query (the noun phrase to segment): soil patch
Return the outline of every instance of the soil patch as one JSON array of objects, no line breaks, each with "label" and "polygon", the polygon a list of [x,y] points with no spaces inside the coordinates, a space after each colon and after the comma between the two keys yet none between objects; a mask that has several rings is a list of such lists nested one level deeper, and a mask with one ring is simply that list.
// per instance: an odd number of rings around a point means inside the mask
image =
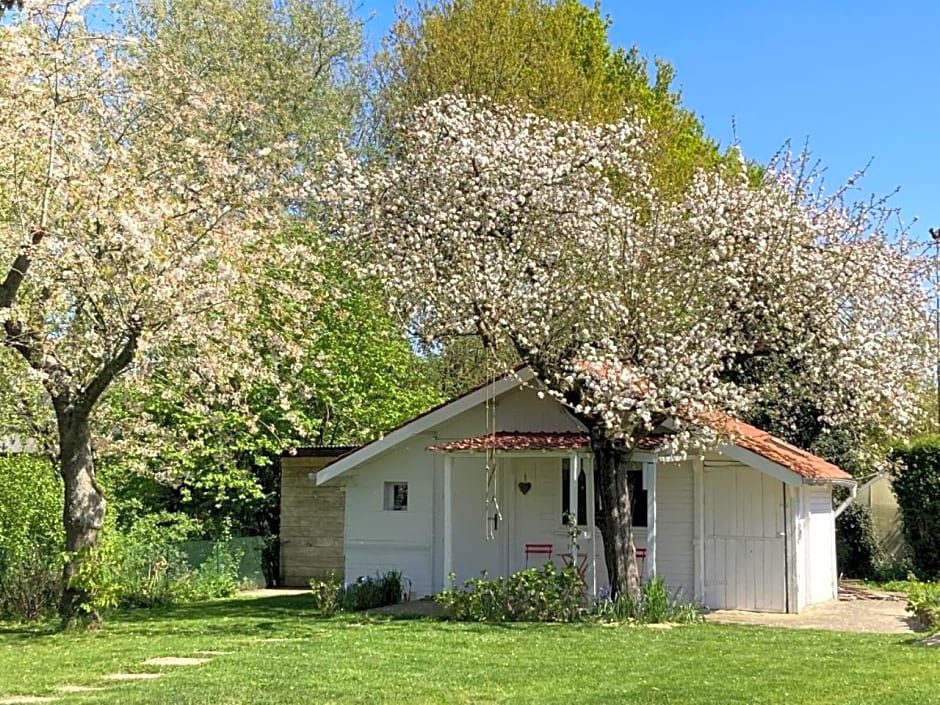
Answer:
[{"label": "soil patch", "polygon": [[23,695],[21,696],[12,696],[0,697],[0,705],[11,705],[33,703],[45,703],[57,701],[57,698],[45,696],[39,696]]},{"label": "soil patch", "polygon": [[144,665],[153,666],[183,666],[200,665],[208,662],[211,659],[205,658],[181,657],[156,657],[143,661]]}]

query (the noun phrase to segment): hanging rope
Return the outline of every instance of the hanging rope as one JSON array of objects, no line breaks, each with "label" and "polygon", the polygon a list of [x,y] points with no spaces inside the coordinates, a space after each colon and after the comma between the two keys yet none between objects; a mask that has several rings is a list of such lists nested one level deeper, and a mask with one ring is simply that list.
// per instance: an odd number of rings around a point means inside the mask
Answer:
[{"label": "hanging rope", "polygon": [[492,358],[492,350],[488,346],[486,352],[487,390],[485,404],[485,435],[490,436],[485,446],[485,514],[484,518],[485,528],[485,537],[487,541],[494,540],[499,524],[503,521],[499,506],[497,488],[496,427],[496,395],[495,391],[496,373]]}]

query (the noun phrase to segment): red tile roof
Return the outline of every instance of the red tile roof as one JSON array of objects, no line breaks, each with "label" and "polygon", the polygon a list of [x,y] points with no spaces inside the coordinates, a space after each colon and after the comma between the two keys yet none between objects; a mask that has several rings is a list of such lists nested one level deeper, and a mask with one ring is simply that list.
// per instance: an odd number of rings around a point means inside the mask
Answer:
[{"label": "red tile roof", "polygon": [[[850,475],[837,466],[815,455],[790,444],[756,427],[726,416],[716,414],[711,416],[708,422],[718,432],[728,436],[732,443],[789,469],[807,479],[826,480],[852,479]],[[577,432],[536,432],[500,431],[493,434],[479,436],[432,445],[427,450],[446,452],[466,452],[492,450],[507,452],[518,451],[563,450],[586,449],[591,447],[589,434]],[[663,442],[663,435],[653,435],[641,440],[637,447],[641,450],[656,450]]]},{"label": "red tile roof", "polygon": [[852,476],[834,464],[751,425],[725,415],[713,414],[708,422],[715,430],[730,437],[731,442],[738,446],[746,449],[787,468],[807,479],[824,480],[851,480]]},{"label": "red tile roof", "polygon": [[[582,432],[537,432],[499,431],[494,434],[485,435],[447,442],[431,446],[428,450],[448,452],[494,450],[503,451],[558,450],[581,449],[590,448],[590,436]],[[662,442],[662,436],[656,435],[642,439],[637,446],[642,450],[655,450]]]}]

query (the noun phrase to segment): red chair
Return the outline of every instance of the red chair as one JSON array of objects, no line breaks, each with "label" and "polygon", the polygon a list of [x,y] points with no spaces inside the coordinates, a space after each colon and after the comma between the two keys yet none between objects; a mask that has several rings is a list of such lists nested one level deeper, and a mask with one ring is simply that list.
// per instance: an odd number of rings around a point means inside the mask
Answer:
[{"label": "red chair", "polygon": [[645,561],[647,550],[645,547],[643,548],[638,547],[635,549],[636,553],[636,558],[639,564],[638,566],[638,570],[641,581],[643,580],[645,573]]},{"label": "red chair", "polygon": [[[578,552],[577,571],[583,580],[586,576],[588,564],[588,554]],[[560,553],[559,555],[563,561],[565,566],[568,567],[572,565],[572,557],[570,553]]]},{"label": "red chair", "polygon": [[526,563],[527,568],[529,564],[529,556],[545,556],[550,560],[553,553],[553,544],[547,543],[524,543]]}]

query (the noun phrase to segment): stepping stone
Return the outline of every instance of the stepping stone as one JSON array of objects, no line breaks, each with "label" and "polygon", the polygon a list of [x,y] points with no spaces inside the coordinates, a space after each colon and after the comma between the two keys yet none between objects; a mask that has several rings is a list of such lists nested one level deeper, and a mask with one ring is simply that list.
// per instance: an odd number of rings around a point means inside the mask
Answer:
[{"label": "stepping stone", "polygon": [[20,696],[12,696],[0,697],[0,705],[13,705],[35,703],[45,703],[57,701],[56,697],[24,695]]},{"label": "stepping stone", "polygon": [[100,686],[75,685],[71,684],[64,684],[55,687],[54,690],[63,693],[81,693],[105,690],[105,688]]},{"label": "stepping stone", "polygon": [[102,678],[106,680],[120,681],[127,680],[150,680],[159,678],[164,674],[158,673],[129,673],[120,672],[103,675]]},{"label": "stepping stone", "polygon": [[179,666],[200,665],[208,662],[211,659],[205,658],[179,657],[156,657],[145,660],[143,665],[156,666]]}]

